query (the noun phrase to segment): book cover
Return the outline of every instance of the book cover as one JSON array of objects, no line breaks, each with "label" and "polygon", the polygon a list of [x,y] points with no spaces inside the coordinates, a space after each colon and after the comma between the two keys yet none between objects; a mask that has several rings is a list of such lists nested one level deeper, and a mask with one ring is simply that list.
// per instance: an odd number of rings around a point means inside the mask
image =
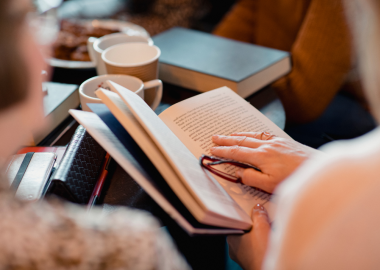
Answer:
[{"label": "book cover", "polygon": [[65,84],[50,82],[46,82],[42,85],[47,88],[47,94],[43,98],[43,102],[45,117],[47,118],[48,122],[47,126],[42,130],[33,135],[29,144],[30,145],[36,145],[41,142],[41,141],[64,121],[69,115],[68,110],[78,108],[80,104],[79,98],[78,87],[79,86],[71,84]]},{"label": "book cover", "polygon": [[203,92],[224,86],[229,87],[243,97],[246,97],[268,84],[289,72],[291,68],[290,63],[290,54],[287,52],[237,41],[202,32],[178,27],[171,29],[153,37],[155,45],[161,49],[159,77],[164,81],[187,88]]}]

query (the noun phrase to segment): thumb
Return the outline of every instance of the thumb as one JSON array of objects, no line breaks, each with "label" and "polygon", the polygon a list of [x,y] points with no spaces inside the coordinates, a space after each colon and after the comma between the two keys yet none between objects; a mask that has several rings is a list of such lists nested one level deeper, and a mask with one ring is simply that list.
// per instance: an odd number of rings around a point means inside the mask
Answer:
[{"label": "thumb", "polygon": [[241,179],[241,180],[243,184],[258,188],[270,193],[272,193],[274,189],[272,182],[270,179],[269,175],[263,173],[253,169],[249,168],[247,169],[238,169],[236,172],[236,176]]},{"label": "thumb", "polygon": [[270,228],[269,216],[266,210],[261,204],[258,204],[254,206],[252,210],[252,214],[253,228],[256,230],[263,230],[269,232]]},{"label": "thumb", "polygon": [[270,225],[268,216],[267,212],[263,206],[258,203],[253,209],[252,213],[253,227],[252,225],[251,236],[257,245],[255,247],[255,265],[256,265],[254,269],[261,269],[267,248],[268,244],[268,240],[270,231]]}]

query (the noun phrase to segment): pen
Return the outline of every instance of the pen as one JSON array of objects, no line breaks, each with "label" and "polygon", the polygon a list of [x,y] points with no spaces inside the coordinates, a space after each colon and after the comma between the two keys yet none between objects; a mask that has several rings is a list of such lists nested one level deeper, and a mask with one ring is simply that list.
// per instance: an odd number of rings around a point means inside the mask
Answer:
[{"label": "pen", "polygon": [[110,155],[107,153],[104,160],[100,176],[99,177],[95,187],[91,196],[89,202],[87,206],[87,211],[90,211],[95,204],[96,204],[98,200],[104,184],[106,178],[108,174],[108,169],[109,163],[111,159]]}]

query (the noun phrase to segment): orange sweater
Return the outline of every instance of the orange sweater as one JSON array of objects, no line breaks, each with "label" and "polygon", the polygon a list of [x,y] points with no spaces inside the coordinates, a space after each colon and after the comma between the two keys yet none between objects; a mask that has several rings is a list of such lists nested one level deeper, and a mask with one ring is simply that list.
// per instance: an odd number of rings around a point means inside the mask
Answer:
[{"label": "orange sweater", "polygon": [[349,33],[341,0],[240,0],[216,28],[214,34],[238,40],[274,48],[291,52],[293,68],[291,73],[277,81],[273,85],[283,104],[286,112],[287,121],[301,123],[312,121],[320,116],[335,95],[349,79],[349,75],[352,70],[352,54],[351,37]]}]

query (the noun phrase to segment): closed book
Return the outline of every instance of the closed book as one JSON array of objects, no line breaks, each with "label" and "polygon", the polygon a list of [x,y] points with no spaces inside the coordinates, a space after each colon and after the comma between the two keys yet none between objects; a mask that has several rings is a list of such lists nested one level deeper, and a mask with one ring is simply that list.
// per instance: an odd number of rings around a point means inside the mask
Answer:
[{"label": "closed book", "polygon": [[54,170],[58,168],[63,156],[65,152],[67,147],[66,146],[50,147],[42,146],[40,147],[25,147],[16,152],[18,153],[16,154],[25,154],[31,152],[47,152],[54,153],[56,156],[56,160],[54,164]]},{"label": "closed book", "polygon": [[21,200],[36,201],[43,197],[44,191],[54,165],[56,158],[56,154],[51,152],[28,152],[26,153],[13,155],[7,166],[5,174],[11,189],[14,193],[15,197]]},{"label": "closed book", "polygon": [[29,145],[36,145],[39,143],[65,120],[69,115],[68,110],[78,108],[80,104],[78,89],[78,85],[69,84],[65,84],[50,82],[45,82],[44,87],[48,90],[43,99],[44,113],[48,123],[43,129],[32,135],[32,139]]},{"label": "closed book", "polygon": [[234,91],[244,98],[249,96],[265,86],[271,83],[290,72],[291,68],[290,54],[287,52],[233,40],[198,31],[177,27],[171,29],[153,37],[154,44],[161,49],[161,54],[159,60],[159,78],[165,82],[201,92],[205,92],[219,87],[226,86]]}]

